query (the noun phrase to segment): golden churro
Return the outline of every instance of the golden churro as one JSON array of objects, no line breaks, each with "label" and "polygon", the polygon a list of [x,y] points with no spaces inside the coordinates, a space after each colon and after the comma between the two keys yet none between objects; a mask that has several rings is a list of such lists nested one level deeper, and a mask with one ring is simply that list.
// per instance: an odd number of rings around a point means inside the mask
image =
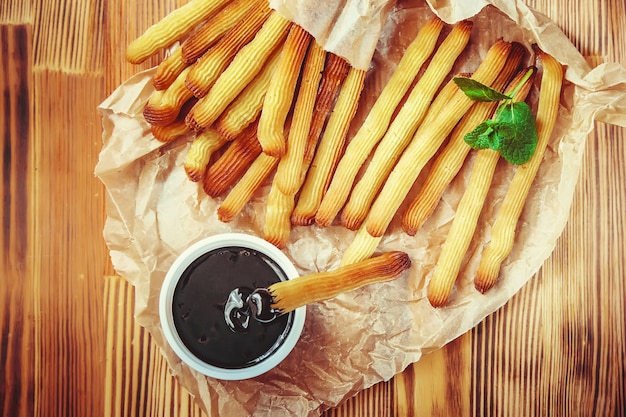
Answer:
[{"label": "golden churro", "polygon": [[406,50],[396,69],[372,107],[363,123],[348,145],[344,155],[338,165],[332,181],[316,215],[316,222],[321,226],[326,226],[330,224],[347,199],[355,179],[357,173],[375,146],[385,133],[389,125],[393,114],[402,98],[408,90],[423,65],[435,49],[437,40],[443,27],[443,22],[437,18],[433,18],[424,25]]},{"label": "golden churro", "polygon": [[365,71],[351,67],[342,86],[336,102],[308,173],[292,217],[297,225],[312,224],[318,207],[329,184],[336,166],[343,151],[348,129],[357,109],[360,95],[364,84]]},{"label": "golden churro", "polygon": [[233,60],[237,53],[255,37],[259,30],[269,17],[271,10],[265,2],[261,1],[255,4],[237,24],[233,27],[212,47],[203,55],[196,62],[185,80],[186,86],[196,97],[201,98],[205,96],[216,81]]},{"label": "golden churro", "polygon": [[[466,253],[473,237],[485,199],[489,190],[499,156],[499,153],[490,149],[483,149],[478,152],[472,167],[469,181],[457,208],[455,216],[445,241],[434,272],[428,286],[428,298],[432,305],[436,307],[444,305],[447,301],[451,293]],[[532,76],[524,81],[524,87],[518,90],[513,99],[517,101],[524,101],[532,84]],[[511,94],[516,85],[528,74],[526,69],[518,73],[511,82],[506,94]]]},{"label": "golden churro", "polygon": [[226,33],[234,26],[245,17],[247,12],[256,4],[263,0],[249,1],[251,0],[233,0],[215,15],[210,18],[195,32],[190,35],[181,45],[181,57],[182,61],[188,64],[194,63]]},{"label": "golden churro", "polygon": [[[402,225],[404,230],[410,235],[414,235],[418,229],[434,210],[445,189],[462,167],[464,161],[471,148],[464,142],[464,136],[480,123],[491,116],[497,107],[498,102],[476,102],[455,128],[451,134],[447,145],[435,161],[429,173],[425,183],[416,197],[403,215]],[[491,87],[498,91],[503,89],[517,70],[525,54],[525,49],[520,43],[513,43],[510,54],[502,70]]]},{"label": "golden churro", "polygon": [[257,124],[255,123],[248,128],[240,137],[232,141],[224,153],[220,156],[218,160],[209,167],[206,172],[203,179],[203,187],[206,194],[212,197],[217,197],[222,194],[241,177],[261,152],[261,148],[256,135],[256,130]]},{"label": "golden churro", "polygon": [[394,280],[400,277],[411,265],[411,260],[406,253],[398,251],[385,253],[358,263],[340,267],[332,271],[315,273],[273,284],[267,288],[272,300],[271,308],[280,314],[284,314],[294,310],[299,307],[315,302],[327,300],[345,292],[351,291],[370,284]]},{"label": "golden churro", "polygon": [[410,93],[407,99],[378,145],[361,179],[356,183],[342,214],[342,221],[345,226],[353,230],[359,227],[368,212],[373,201],[396,162],[411,140],[416,130],[422,122],[428,111],[431,102],[437,91],[459,56],[469,42],[472,26],[470,22],[465,21],[456,25],[435,53],[426,70]]},{"label": "golden churro", "polygon": [[297,25],[292,25],[282,50],[266,94],[258,126],[258,137],[264,153],[280,158],[286,151],[286,144],[284,132],[286,119],[290,110],[305,56],[311,40],[311,35]]},{"label": "golden churro", "polygon": [[486,292],[494,285],[498,277],[502,262],[510,254],[514,243],[515,229],[531,186],[543,159],[544,153],[553,130],[558,113],[560,96],[563,80],[563,69],[560,63],[553,57],[537,48],[535,48],[543,67],[543,71],[536,120],[538,139],[535,151],[529,162],[518,167],[507,192],[491,231],[491,242],[486,248],[481,258],[475,281],[476,288],[481,292]]},{"label": "golden churro", "polygon": [[292,23],[275,12],[273,12],[251,42],[241,49],[228,66],[215,82],[207,94],[196,105],[187,116],[186,121],[194,131],[199,131],[213,124],[227,107],[252,80],[256,77],[276,48],[282,43]]},{"label": "golden churro", "polygon": [[128,47],[126,51],[126,58],[130,63],[137,64],[142,62],[162,48],[168,47],[188,33],[199,23],[206,19],[226,4],[229,0],[191,0],[190,2],[176,9],[146,30],[143,34],[132,42]]}]

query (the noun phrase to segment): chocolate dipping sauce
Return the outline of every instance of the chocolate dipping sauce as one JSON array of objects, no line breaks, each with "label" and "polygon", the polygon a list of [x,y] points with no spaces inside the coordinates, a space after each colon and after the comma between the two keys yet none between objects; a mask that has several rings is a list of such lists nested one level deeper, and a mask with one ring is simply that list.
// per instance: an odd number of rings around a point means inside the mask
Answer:
[{"label": "chocolate dipping sauce", "polygon": [[174,290],[172,305],[173,320],[176,330],[185,346],[198,358],[214,366],[229,369],[240,369],[254,365],[268,357],[280,346],[292,326],[293,314],[285,314],[265,323],[248,316],[245,308],[235,309],[233,319],[235,326],[227,324],[224,313],[225,306],[232,294],[233,290],[237,289],[244,303],[250,293],[257,288],[268,288],[271,284],[288,279],[283,270],[271,259],[259,252],[244,247],[233,246],[213,250],[201,256],[186,268]]}]

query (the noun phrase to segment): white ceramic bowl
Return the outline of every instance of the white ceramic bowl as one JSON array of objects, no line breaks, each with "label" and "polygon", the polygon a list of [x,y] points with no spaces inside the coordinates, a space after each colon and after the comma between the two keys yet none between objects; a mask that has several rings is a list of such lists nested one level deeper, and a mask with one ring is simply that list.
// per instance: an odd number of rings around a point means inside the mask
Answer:
[{"label": "white ceramic bowl", "polygon": [[301,307],[294,311],[292,321],[282,344],[271,354],[259,362],[244,368],[233,369],[220,367],[207,363],[191,352],[183,342],[177,331],[174,321],[173,312],[173,297],[178,281],[185,271],[196,259],[213,250],[228,247],[241,247],[262,253],[276,263],[283,271],[288,280],[299,276],[298,272],[287,256],[277,248],[263,239],[251,235],[239,233],[226,233],[212,236],[204,239],[187,248],[174,262],[168,271],[161,288],[159,310],[161,324],[164,335],[169,345],[183,362],[195,370],[211,377],[224,380],[241,380],[255,377],[264,373],[278,365],[293,349],[301,334],[304,324],[306,312],[306,307]]}]

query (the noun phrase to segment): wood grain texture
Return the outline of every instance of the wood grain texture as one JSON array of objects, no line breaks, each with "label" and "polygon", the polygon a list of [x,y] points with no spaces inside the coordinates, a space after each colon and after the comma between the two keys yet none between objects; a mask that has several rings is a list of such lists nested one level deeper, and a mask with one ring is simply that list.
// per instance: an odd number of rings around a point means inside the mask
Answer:
[{"label": "wood grain texture", "polygon": [[[2,103],[0,115],[0,146],[2,153],[0,170],[3,201],[0,207],[0,217],[2,224],[0,231],[0,243],[2,250],[0,261],[0,274],[2,281],[0,288],[0,301],[2,305],[0,312],[0,366],[3,372],[0,382],[0,409],[4,415],[10,415],[13,410],[21,410],[26,414],[32,414],[35,391],[32,383],[35,379],[35,370],[32,364],[36,357],[33,350],[35,325],[32,319],[35,313],[35,305],[32,295],[34,288],[32,277],[33,267],[29,259],[32,246],[32,208],[28,201],[32,191],[32,181],[29,167],[33,167],[31,134],[33,129],[31,122],[32,108],[28,95],[32,88],[32,64],[31,55],[32,31],[30,25],[0,26],[0,62],[11,62],[10,66],[5,66],[0,77],[0,90],[2,94]],[[21,383],[22,378],[29,383]]]},{"label": "wood grain texture", "polygon": [[[133,287],[114,273],[101,235],[105,217],[105,190],[93,174],[101,144],[100,119],[95,107],[119,84],[133,74],[158,62],[159,56],[137,67],[124,61],[124,47],[150,25],[186,0],[125,1],[77,0],[72,2],[32,0],[0,2],[0,87],[2,103],[0,107],[0,174],[3,200],[0,206],[2,256],[0,260],[0,411],[3,416],[203,416],[201,409],[168,372],[167,366],[151,336],[133,321]],[[626,416],[626,271],[626,129],[599,123],[589,137],[567,227],[541,271],[504,306],[472,330],[408,368],[390,381],[375,385],[327,412],[325,416],[585,416]],[[593,65],[613,60],[626,66],[626,5],[623,0],[528,0],[528,4],[552,18]]]}]

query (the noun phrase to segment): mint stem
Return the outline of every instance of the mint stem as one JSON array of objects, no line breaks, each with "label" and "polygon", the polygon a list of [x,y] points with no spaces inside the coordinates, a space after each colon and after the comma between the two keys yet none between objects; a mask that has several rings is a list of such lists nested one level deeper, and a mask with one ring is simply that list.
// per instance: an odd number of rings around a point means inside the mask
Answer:
[{"label": "mint stem", "polygon": [[522,87],[527,80],[532,76],[534,70],[531,67],[525,74],[523,78],[520,81],[515,87],[514,89],[509,95],[511,98],[512,102],[514,98],[518,92]]}]

